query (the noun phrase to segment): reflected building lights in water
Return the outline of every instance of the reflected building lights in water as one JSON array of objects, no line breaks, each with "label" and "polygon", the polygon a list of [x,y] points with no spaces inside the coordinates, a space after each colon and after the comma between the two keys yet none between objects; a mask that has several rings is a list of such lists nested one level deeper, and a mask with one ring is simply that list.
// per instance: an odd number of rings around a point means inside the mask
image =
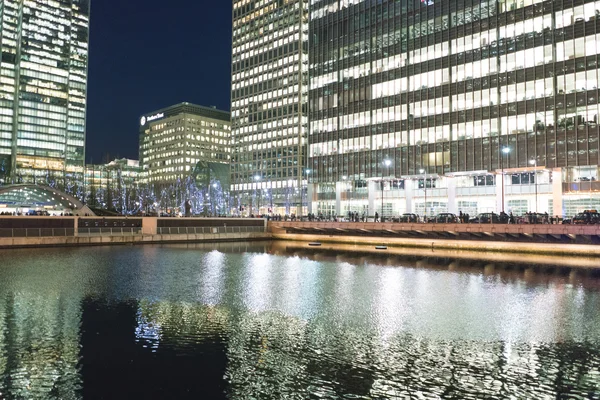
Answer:
[{"label": "reflected building lights in water", "polygon": [[[337,264],[336,268],[327,270],[327,267],[321,266],[325,280],[329,282],[329,286],[324,286],[325,291],[324,295],[328,297],[328,304],[331,310],[333,320],[339,323],[344,323],[339,319],[343,316],[358,310],[353,309],[353,298],[358,298],[361,294],[361,288],[355,284],[356,272],[357,266],[346,262]],[[332,290],[333,297],[327,295],[329,290]]]},{"label": "reflected building lights in water", "polygon": [[198,275],[197,279],[200,293],[200,297],[203,303],[209,305],[215,305],[220,303],[222,299],[224,280],[224,271],[227,267],[227,256],[223,253],[215,250],[206,254],[203,258],[202,268],[198,270]]},{"label": "reflected building lights in water", "polygon": [[[0,371],[0,392],[7,398],[51,398],[53,393],[60,393],[65,398],[75,398],[82,382],[78,369],[79,355],[79,330],[81,311],[76,299],[60,296],[60,282],[49,273],[44,276],[54,286],[49,292],[41,281],[35,288],[16,287],[12,296],[0,296]],[[2,381],[10,383],[4,387]]]},{"label": "reflected building lights in water", "polygon": [[282,286],[286,288],[281,297],[279,303],[281,308],[288,314],[307,320],[315,316],[317,307],[316,300],[319,282],[319,271],[317,263],[307,260],[303,260],[298,257],[290,257],[285,260],[285,264],[282,273]]},{"label": "reflected building lights in water", "polygon": [[[67,278],[48,272],[64,266],[65,258],[51,256],[65,252],[44,251],[44,261],[29,269],[30,259],[11,258],[11,265],[0,270],[0,391],[12,397],[36,398],[22,394],[26,384],[39,389],[42,398],[52,397],[47,390],[61,390],[61,398],[78,398],[81,385],[101,391],[108,390],[93,386],[90,369],[99,361],[110,370],[113,359],[126,360],[125,368],[142,368],[148,377],[161,375],[189,388],[217,386],[223,397],[245,399],[269,395],[281,398],[331,397],[405,398],[413,396],[471,399],[492,398],[557,398],[560,391],[565,396],[588,398],[600,391],[600,296],[597,290],[569,284],[556,277],[548,284],[534,285],[521,280],[512,282],[479,274],[333,262],[247,253],[243,254],[208,252],[182,248],[162,249],[152,258],[143,256],[148,248],[76,249],[72,264],[62,270]],[[91,344],[124,349],[98,361],[88,354],[96,349]],[[104,271],[90,267],[92,258],[102,263]],[[89,374],[87,382],[78,375],[80,367]],[[125,322],[114,317],[116,308],[126,317]],[[127,268],[116,267],[115,261],[128,261]],[[122,336],[101,336],[118,329]],[[10,376],[14,385],[5,388],[6,376]],[[178,360],[172,364],[160,364],[158,360]],[[122,282],[98,279],[107,275]],[[150,371],[168,365],[171,370]],[[159,383],[146,382],[149,390]],[[222,370],[209,369],[217,362]]]},{"label": "reflected building lights in water", "polygon": [[412,311],[405,296],[405,283],[401,273],[397,268],[385,268],[382,272],[378,284],[377,300],[375,302],[377,309],[377,318],[380,335],[381,340],[385,343],[392,337],[394,333],[403,329],[407,315]]},{"label": "reflected building lights in water", "polygon": [[[149,321],[146,316],[150,314],[147,310],[145,314],[142,310],[144,307],[140,303],[140,308],[137,313],[137,324],[135,330],[136,341],[143,344],[144,347],[148,347],[154,350],[158,349],[161,339],[161,327],[159,323],[155,321]],[[148,308],[148,302],[144,302]]]},{"label": "reflected building lights in water", "polygon": [[247,308],[254,311],[265,311],[268,307],[271,301],[271,286],[273,279],[272,263],[273,258],[267,254],[255,254],[246,256],[244,283],[244,303]]}]

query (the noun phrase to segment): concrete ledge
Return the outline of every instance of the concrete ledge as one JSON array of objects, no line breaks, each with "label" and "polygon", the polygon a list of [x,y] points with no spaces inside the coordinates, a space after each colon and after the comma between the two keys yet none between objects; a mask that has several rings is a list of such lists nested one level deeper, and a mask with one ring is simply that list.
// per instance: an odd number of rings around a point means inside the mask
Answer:
[{"label": "concrete ledge", "polygon": [[427,264],[429,258],[448,260],[447,268],[452,271],[461,268],[470,270],[483,267],[485,272],[493,272],[495,266],[503,265],[511,269],[515,266],[522,266],[531,265],[534,269],[542,271],[546,268],[557,270],[568,269],[574,269],[592,271],[599,271],[598,257],[578,257],[536,254],[496,252],[490,250],[486,251],[450,250],[441,249],[427,250],[419,248],[389,246],[386,250],[378,249],[371,244],[347,244],[322,242],[322,246],[314,247],[309,245],[310,242],[290,241],[275,241],[271,247],[273,254],[284,255],[290,255],[317,254],[324,253],[343,261],[356,262],[357,258],[372,256],[377,256],[380,261],[382,256],[387,258],[385,262],[388,265],[399,265],[395,262],[389,260],[388,256],[395,256],[400,257],[404,260],[403,265],[411,265],[410,261],[406,263],[407,258],[417,259],[415,266],[426,266],[440,269],[440,264]]},{"label": "concrete ledge", "polygon": [[309,231],[312,229],[323,230],[333,230],[337,229],[350,230],[367,230],[375,232],[382,231],[411,231],[434,232],[451,232],[468,233],[475,232],[482,233],[486,232],[505,233],[569,234],[580,235],[600,235],[600,225],[562,225],[540,224],[463,224],[427,223],[378,223],[368,222],[364,223],[344,222],[294,222],[270,221],[268,224],[270,230],[277,231],[300,228]]},{"label": "concrete ledge", "polygon": [[112,245],[151,244],[184,243],[218,242],[223,241],[246,241],[271,240],[271,233],[253,232],[251,233],[192,234],[164,235],[145,235],[123,236],[93,236],[61,237],[31,237],[9,238],[0,238],[0,248],[19,248],[85,246]]},{"label": "concrete ledge", "polygon": [[600,246],[594,245],[532,243],[488,241],[473,241],[442,239],[421,239],[360,236],[341,236],[298,234],[273,233],[272,238],[278,240],[287,240],[309,242],[336,243],[360,245],[385,245],[404,248],[418,248],[432,250],[438,249],[460,251],[493,252],[551,255],[563,255],[587,257],[600,257]]}]

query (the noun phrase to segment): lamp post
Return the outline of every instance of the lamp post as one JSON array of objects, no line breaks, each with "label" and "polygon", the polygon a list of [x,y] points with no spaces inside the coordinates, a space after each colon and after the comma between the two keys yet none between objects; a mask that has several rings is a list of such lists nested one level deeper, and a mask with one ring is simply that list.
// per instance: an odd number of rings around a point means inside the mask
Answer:
[{"label": "lamp post", "polygon": [[427,171],[424,169],[420,169],[419,171],[420,173],[425,175],[424,184],[424,199],[425,203],[424,205],[425,213],[424,211],[425,217],[425,222],[427,222]]},{"label": "lamp post", "polygon": [[[347,210],[348,216],[351,211],[351,208],[350,201],[348,198],[348,196],[346,196],[347,203],[347,207],[348,211]],[[346,185],[347,176],[343,174],[342,179],[344,186],[344,191],[346,191],[347,190]],[[341,198],[340,201],[341,203]]]},{"label": "lamp post", "polygon": [[[257,214],[260,214],[260,200],[259,202],[257,195],[256,197],[257,190],[256,190],[258,185],[261,179],[261,177],[260,175],[256,175],[255,174],[254,179],[256,182],[254,193],[254,195],[257,200]],[[260,194],[260,191],[259,192]]]},{"label": "lamp post", "polygon": [[[308,192],[309,178],[311,171],[312,173],[311,169],[306,169],[306,179],[307,181],[306,190],[307,216],[308,214],[308,208],[309,210],[308,203],[309,203]],[[304,199],[303,201],[304,195],[304,188],[301,188],[302,192],[301,191],[302,201],[302,206],[301,204],[302,212],[301,210],[302,215],[300,216],[303,216],[304,212],[303,214]]]},{"label": "lamp post", "polygon": [[501,180],[502,180],[501,184],[502,202],[501,211],[504,212],[505,210],[505,195],[504,188],[505,184],[504,179],[504,155],[508,155],[510,153],[511,149],[508,147],[503,147],[502,149],[501,164]]},{"label": "lamp post", "polygon": [[[384,172],[382,168],[381,194],[381,222],[384,222],[384,213],[383,208],[384,210]],[[383,161],[383,165],[388,168],[388,176],[389,174],[389,168],[391,164],[391,160],[390,159],[386,159]]]},{"label": "lamp post", "polygon": [[537,176],[537,161],[536,159],[532,159],[529,163],[534,166],[534,172],[533,179],[534,177],[535,195],[535,212],[537,215],[538,209],[538,195]]}]

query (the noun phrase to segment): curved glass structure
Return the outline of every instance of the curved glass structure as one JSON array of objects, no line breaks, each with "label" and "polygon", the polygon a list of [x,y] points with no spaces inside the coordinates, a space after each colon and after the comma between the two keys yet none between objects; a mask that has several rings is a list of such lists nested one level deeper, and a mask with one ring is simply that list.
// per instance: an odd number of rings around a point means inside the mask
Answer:
[{"label": "curved glass structure", "polygon": [[71,212],[75,214],[84,214],[95,215],[85,205],[75,198],[59,190],[49,187],[23,184],[21,185],[12,185],[0,187],[0,213],[5,212],[17,212],[40,211],[44,210],[50,213],[57,213]]}]

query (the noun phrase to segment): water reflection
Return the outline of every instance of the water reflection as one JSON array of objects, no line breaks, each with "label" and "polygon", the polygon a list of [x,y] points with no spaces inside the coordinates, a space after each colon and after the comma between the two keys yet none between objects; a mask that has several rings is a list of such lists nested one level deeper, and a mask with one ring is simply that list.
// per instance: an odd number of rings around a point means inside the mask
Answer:
[{"label": "water reflection", "polygon": [[394,257],[356,253],[309,252],[279,244],[252,243],[217,246],[179,246],[0,251],[0,398],[55,399],[100,398],[229,398],[233,399],[380,398],[527,398],[600,398],[600,297],[596,278],[534,273],[531,265],[516,265],[508,271],[496,260],[493,269],[488,260],[469,261],[418,255]]}]

